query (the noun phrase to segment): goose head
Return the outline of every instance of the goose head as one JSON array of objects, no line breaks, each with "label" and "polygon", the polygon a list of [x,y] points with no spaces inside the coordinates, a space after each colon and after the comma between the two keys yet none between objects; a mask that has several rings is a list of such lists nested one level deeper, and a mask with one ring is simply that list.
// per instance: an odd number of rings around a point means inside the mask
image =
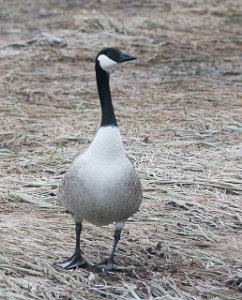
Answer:
[{"label": "goose head", "polygon": [[137,59],[137,57],[131,55],[123,52],[119,49],[114,47],[109,47],[111,48],[105,48],[99,52],[96,58],[96,65],[97,65],[103,70],[108,73],[118,64],[125,62],[130,61]]}]

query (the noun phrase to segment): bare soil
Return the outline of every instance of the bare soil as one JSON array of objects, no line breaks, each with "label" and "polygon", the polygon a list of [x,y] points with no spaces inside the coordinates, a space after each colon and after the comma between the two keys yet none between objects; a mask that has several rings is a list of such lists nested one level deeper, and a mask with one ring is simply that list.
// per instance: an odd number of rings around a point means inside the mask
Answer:
[{"label": "bare soil", "polygon": [[[242,299],[242,77],[242,4],[241,0],[132,1],[22,0],[4,1],[0,5],[0,158],[0,299],[215,299]],[[53,263],[71,255],[74,248],[74,226],[72,218],[59,206],[56,191],[59,182],[75,154],[91,142],[100,124],[100,108],[97,95],[93,60],[97,52],[105,46],[116,46],[139,57],[137,61],[122,66],[112,74],[111,85],[114,105],[126,150],[136,157],[135,165],[144,187],[144,200],[140,211],[127,221],[117,252],[117,258],[126,268],[119,272],[95,273],[91,267],[69,271],[54,268]],[[82,249],[92,266],[109,255],[112,245],[113,225],[101,228],[85,223],[81,239]]]}]

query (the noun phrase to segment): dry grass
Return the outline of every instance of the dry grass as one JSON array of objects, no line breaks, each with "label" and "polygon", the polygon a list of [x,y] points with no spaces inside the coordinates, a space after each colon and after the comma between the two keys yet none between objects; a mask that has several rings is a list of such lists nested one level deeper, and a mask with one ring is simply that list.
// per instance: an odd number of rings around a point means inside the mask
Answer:
[{"label": "dry grass", "polygon": [[[242,213],[241,209],[242,181],[242,99],[242,53],[242,6],[240,1],[156,1],[85,1],[36,1],[24,0],[20,1],[3,1],[0,14],[0,91],[1,139],[0,210],[0,291],[1,299],[144,299],[242,299]],[[68,271],[58,270],[53,267],[54,262],[72,253],[74,245],[73,220],[59,208],[56,196],[57,185],[75,153],[91,141],[99,125],[100,115],[92,61],[98,49],[112,44],[139,56],[139,61],[119,69],[112,77],[113,98],[126,149],[136,157],[136,166],[144,187],[144,200],[141,210],[127,222],[117,253],[117,259],[128,267],[124,271],[110,274],[93,274],[91,268]],[[85,222],[82,238],[82,248],[91,264],[98,262],[109,254],[112,244],[112,226],[100,229]]]}]

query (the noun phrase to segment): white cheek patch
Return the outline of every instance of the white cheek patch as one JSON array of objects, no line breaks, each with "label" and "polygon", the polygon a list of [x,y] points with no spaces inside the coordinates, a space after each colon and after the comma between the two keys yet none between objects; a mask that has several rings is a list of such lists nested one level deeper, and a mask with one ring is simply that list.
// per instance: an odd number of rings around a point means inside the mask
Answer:
[{"label": "white cheek patch", "polygon": [[117,66],[117,62],[116,62],[105,55],[104,54],[100,54],[102,55],[99,55],[97,59],[99,62],[101,68],[107,72],[109,72],[116,64]]}]

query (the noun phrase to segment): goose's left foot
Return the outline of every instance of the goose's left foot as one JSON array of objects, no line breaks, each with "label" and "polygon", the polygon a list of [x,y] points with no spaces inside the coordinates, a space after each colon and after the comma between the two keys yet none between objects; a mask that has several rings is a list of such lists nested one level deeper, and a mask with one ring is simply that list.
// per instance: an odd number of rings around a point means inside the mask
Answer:
[{"label": "goose's left foot", "polygon": [[117,263],[112,259],[108,259],[106,260],[102,261],[104,262],[99,263],[94,266],[94,269],[101,270],[109,271],[114,270],[121,270],[125,268],[121,265]]},{"label": "goose's left foot", "polygon": [[120,270],[125,268],[115,262],[114,259],[115,252],[117,244],[120,239],[121,231],[124,226],[125,223],[123,222],[118,222],[120,223],[116,223],[116,229],[114,233],[114,240],[112,252],[109,258],[106,260],[94,266],[94,269],[105,270],[105,271],[116,270]]}]

